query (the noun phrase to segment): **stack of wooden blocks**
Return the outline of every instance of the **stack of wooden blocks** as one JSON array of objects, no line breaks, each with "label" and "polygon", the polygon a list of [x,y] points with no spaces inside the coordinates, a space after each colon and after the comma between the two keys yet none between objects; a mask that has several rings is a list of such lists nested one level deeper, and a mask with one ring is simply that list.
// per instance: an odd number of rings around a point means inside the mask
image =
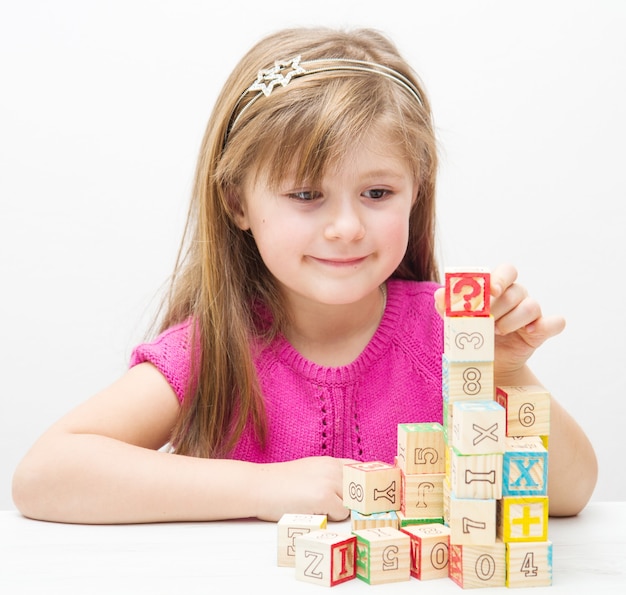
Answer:
[{"label": "stack of wooden blocks", "polygon": [[544,586],[552,583],[552,546],[547,537],[548,520],[547,475],[550,395],[539,386],[494,387],[494,320],[490,313],[490,272],[480,269],[445,270],[446,312],[444,318],[444,352],[442,357],[443,423],[403,423],[398,426],[397,456],[394,464],[377,461],[349,464],[344,467],[343,503],[351,510],[351,533],[328,530],[325,515],[284,515],[278,524],[278,565],[295,567],[297,579],[331,587],[356,577],[371,585],[409,580],[412,576],[421,580],[448,577],[463,588],[507,586]]},{"label": "stack of wooden blocks", "polygon": [[444,434],[446,445],[446,478],[444,494],[444,521],[450,528],[449,577],[462,587],[516,586],[544,586],[552,583],[552,544],[548,541],[547,456],[547,437],[549,433],[550,395],[540,386],[498,387],[494,386],[494,321],[490,311],[490,274],[484,269],[466,270],[449,269],[445,274],[446,310],[444,321],[443,387],[444,397]]}]

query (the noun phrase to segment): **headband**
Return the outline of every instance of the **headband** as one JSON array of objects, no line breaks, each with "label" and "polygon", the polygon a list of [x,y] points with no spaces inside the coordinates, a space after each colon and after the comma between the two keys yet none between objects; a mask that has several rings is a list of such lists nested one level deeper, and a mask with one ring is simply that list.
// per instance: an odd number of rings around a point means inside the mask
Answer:
[{"label": "headband", "polygon": [[[271,68],[259,70],[255,81],[244,91],[237,101],[232,111],[225,138],[224,146],[231,131],[244,112],[261,97],[270,95],[277,85],[285,87],[295,78],[318,73],[336,71],[348,73],[353,72],[366,72],[383,76],[393,81],[402,87],[414,97],[420,106],[424,105],[420,92],[412,81],[397,71],[381,64],[353,59],[337,58],[318,59],[302,61],[300,55],[291,59],[276,61]],[[237,112],[240,106],[245,103],[238,113]]]}]

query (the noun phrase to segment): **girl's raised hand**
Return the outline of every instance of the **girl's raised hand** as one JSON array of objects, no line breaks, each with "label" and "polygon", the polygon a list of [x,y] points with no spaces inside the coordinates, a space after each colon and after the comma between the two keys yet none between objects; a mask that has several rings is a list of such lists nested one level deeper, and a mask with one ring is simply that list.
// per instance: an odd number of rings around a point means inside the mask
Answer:
[{"label": "girl's raised hand", "polygon": [[[508,264],[497,266],[491,273],[491,311],[495,324],[495,374],[499,385],[518,385],[527,384],[527,377],[526,363],[536,349],[548,339],[560,333],[565,328],[565,319],[559,316],[544,317],[538,302],[529,296],[526,288],[516,282],[518,274],[516,269]],[[445,302],[444,289],[440,288],[435,293],[435,306],[442,316],[445,311]]]}]

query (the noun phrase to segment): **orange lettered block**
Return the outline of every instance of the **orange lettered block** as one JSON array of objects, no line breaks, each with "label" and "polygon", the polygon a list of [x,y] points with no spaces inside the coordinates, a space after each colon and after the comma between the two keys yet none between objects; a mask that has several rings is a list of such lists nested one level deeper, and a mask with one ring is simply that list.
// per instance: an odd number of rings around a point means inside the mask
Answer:
[{"label": "orange lettered block", "polygon": [[356,578],[356,537],[353,535],[325,530],[318,530],[299,536],[295,539],[296,555],[295,566],[297,579],[303,581],[326,586],[334,586],[352,579]]},{"label": "orange lettered block", "polygon": [[410,544],[411,562],[411,575],[420,580],[426,580],[447,577],[448,572],[450,527],[437,523],[429,523],[431,524],[411,525],[400,529],[408,534],[411,540]]}]

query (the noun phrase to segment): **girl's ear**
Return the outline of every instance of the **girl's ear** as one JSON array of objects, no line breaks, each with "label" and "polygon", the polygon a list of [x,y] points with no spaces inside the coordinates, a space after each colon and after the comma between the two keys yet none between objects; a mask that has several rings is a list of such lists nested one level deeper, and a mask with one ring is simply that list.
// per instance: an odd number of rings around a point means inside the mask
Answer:
[{"label": "girl's ear", "polygon": [[240,229],[245,231],[250,229],[250,226],[244,202],[241,197],[241,193],[236,190],[231,190],[227,192],[227,199],[235,223]]}]

